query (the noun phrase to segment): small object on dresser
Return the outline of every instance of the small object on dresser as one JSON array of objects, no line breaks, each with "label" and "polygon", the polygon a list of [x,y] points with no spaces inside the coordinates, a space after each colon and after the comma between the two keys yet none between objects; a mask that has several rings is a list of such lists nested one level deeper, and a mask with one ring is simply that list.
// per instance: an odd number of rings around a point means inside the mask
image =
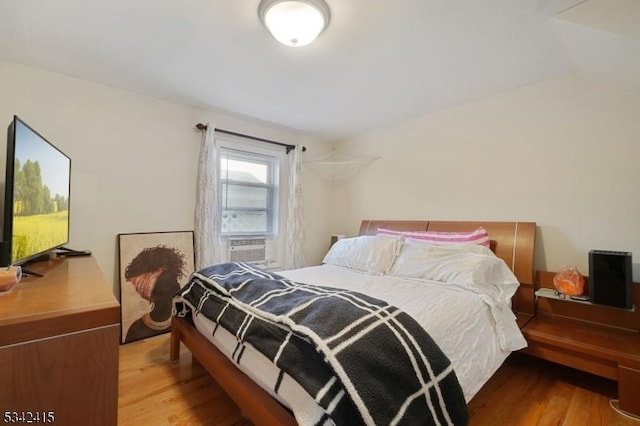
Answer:
[{"label": "small object on dresser", "polygon": [[585,281],[583,277],[579,272],[575,266],[563,266],[553,279],[554,286],[559,293],[570,296],[579,296],[583,294],[584,290]]},{"label": "small object on dresser", "polygon": [[12,289],[14,285],[18,283],[21,279],[22,275],[22,270],[21,266],[10,266],[5,268],[0,269],[0,293],[8,291]]}]

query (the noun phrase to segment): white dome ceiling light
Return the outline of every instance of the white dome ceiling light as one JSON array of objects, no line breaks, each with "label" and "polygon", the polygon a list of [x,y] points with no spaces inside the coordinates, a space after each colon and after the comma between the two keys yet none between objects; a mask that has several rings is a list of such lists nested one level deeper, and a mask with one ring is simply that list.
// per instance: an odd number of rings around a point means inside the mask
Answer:
[{"label": "white dome ceiling light", "polygon": [[330,18],[330,9],[324,0],[262,0],[259,5],[258,11],[260,19],[276,40],[288,46],[298,47],[307,45],[314,41],[318,36],[328,25]]}]

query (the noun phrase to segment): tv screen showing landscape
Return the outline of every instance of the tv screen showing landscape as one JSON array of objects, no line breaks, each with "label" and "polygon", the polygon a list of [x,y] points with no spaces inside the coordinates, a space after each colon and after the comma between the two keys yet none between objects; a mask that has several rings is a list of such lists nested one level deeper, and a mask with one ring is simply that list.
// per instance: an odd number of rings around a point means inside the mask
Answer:
[{"label": "tv screen showing landscape", "polygon": [[11,263],[17,263],[67,243],[69,235],[69,211],[70,159],[45,139],[16,117],[13,124],[13,165],[12,176],[7,176],[7,183],[12,191],[11,238]]}]

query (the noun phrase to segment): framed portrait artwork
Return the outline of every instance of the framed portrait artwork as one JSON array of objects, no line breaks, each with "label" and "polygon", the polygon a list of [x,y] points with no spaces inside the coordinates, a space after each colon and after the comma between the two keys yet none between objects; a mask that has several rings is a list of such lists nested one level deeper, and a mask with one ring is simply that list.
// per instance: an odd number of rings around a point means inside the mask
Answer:
[{"label": "framed portrait artwork", "polygon": [[172,298],[187,282],[194,269],[194,231],[139,233],[118,234],[120,282],[121,324],[121,343],[128,343],[170,331],[172,304]]}]

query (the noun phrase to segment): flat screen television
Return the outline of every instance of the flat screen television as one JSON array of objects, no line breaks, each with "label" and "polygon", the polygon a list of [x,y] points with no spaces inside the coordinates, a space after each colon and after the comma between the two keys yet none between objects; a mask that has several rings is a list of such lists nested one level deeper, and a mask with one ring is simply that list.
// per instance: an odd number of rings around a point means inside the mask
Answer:
[{"label": "flat screen television", "polygon": [[71,159],[18,117],[14,117],[8,128],[6,159],[6,174],[4,192],[4,204],[2,226],[2,245],[0,251],[0,266],[23,265],[69,242],[69,207]]}]

